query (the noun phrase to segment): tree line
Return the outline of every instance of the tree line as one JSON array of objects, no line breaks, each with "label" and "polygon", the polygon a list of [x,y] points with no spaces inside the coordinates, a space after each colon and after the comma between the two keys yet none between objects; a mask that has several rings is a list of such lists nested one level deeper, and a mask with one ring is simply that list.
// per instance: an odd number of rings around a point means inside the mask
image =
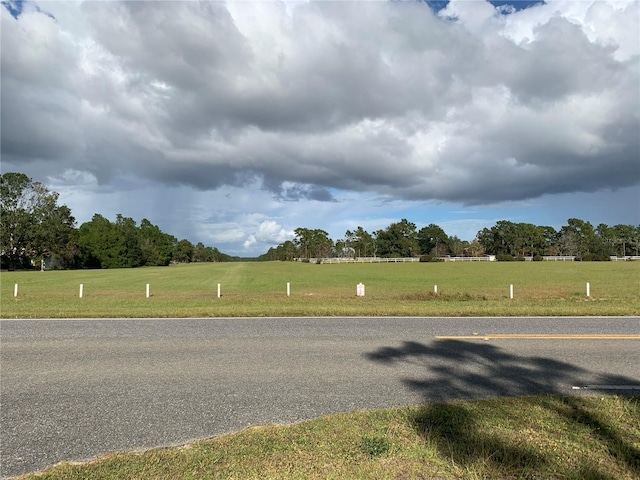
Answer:
[{"label": "tree line", "polygon": [[201,243],[194,245],[187,239],[180,240],[166,233],[147,219],[143,219],[139,225],[131,218],[118,214],[114,223],[98,213],[92,219],[76,228],[76,221],[67,205],[58,205],[59,194],[48,190],[42,183],[35,182],[23,173],[6,173],[0,176],[0,261],[2,268],[31,268],[46,260],[49,267],[60,268],[112,268],[167,265],[171,263],[194,262],[218,262],[239,260]]},{"label": "tree line", "polygon": [[[198,244],[194,245],[187,239],[179,240],[145,219],[138,224],[131,218],[118,214],[114,222],[98,214],[78,228],[69,208],[58,204],[59,195],[21,173],[6,173],[0,176],[0,261],[2,268],[32,268],[45,259],[51,268],[112,268],[166,265],[185,262],[217,262],[247,260],[221,253],[218,249]],[[546,255],[562,255],[573,256],[580,260],[609,260],[611,256],[640,255],[640,226],[599,224],[596,228],[586,221],[571,217],[559,231],[551,227],[500,220],[493,227],[480,230],[472,241],[462,240],[455,236],[449,236],[439,225],[431,224],[418,230],[415,224],[405,219],[370,233],[360,227],[345,232],[344,238],[334,240],[322,229],[297,228],[293,239],[271,248],[256,260],[285,260],[334,257],[422,257],[426,260],[436,259],[447,255],[475,257],[485,255],[497,255],[499,259],[536,258]]]},{"label": "tree line", "polygon": [[640,254],[640,226],[599,224],[595,229],[590,222],[571,217],[559,231],[549,226],[539,226],[528,223],[516,223],[505,220],[498,221],[493,227],[480,230],[472,241],[461,240],[456,236],[449,236],[439,225],[431,224],[418,230],[415,224],[404,219],[385,228],[369,233],[360,226],[354,231],[347,230],[343,239],[332,240],[326,230],[299,228],[295,230],[295,238],[270,249],[258,260],[291,260],[295,258],[358,257],[412,257],[421,256],[425,261],[447,256],[461,256],[476,257],[486,255],[496,255],[500,261],[528,257],[540,259],[544,256],[574,256],[578,260],[607,261],[612,256],[622,257]]}]

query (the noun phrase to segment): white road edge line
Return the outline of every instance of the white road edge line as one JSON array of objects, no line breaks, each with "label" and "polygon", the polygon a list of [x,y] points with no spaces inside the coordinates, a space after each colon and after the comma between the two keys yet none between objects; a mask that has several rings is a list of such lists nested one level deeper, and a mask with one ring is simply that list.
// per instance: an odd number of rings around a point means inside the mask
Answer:
[{"label": "white road edge line", "polygon": [[584,390],[582,389],[589,390],[640,390],[640,385],[586,385],[582,386],[572,386],[572,390]]}]

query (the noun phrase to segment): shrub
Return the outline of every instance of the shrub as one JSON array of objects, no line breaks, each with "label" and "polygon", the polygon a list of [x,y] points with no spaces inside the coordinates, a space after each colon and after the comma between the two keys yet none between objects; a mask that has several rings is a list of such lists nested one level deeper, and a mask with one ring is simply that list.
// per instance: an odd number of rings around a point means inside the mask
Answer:
[{"label": "shrub", "polygon": [[496,261],[513,261],[515,260],[513,256],[505,254],[499,254],[497,255],[496,256]]},{"label": "shrub", "polygon": [[576,260],[581,261],[611,261],[610,257],[611,256],[592,253],[588,253],[580,257],[576,257]]}]

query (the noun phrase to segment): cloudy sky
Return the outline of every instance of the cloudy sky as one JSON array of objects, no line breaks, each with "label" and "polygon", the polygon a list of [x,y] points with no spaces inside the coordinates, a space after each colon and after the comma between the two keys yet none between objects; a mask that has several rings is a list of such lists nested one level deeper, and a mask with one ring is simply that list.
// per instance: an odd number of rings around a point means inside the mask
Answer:
[{"label": "cloudy sky", "polygon": [[113,220],[118,212],[139,221],[146,217],[165,232],[242,256],[255,256],[286,240],[297,227],[323,228],[336,240],[359,225],[372,232],[406,217],[420,228],[434,222],[448,233],[470,241],[479,230],[503,219],[561,228],[569,217],[609,224],[640,224],[640,1],[602,1],[382,1],[142,1],[40,2],[4,0],[1,9],[1,172],[20,171],[56,190],[81,225],[97,212]]}]

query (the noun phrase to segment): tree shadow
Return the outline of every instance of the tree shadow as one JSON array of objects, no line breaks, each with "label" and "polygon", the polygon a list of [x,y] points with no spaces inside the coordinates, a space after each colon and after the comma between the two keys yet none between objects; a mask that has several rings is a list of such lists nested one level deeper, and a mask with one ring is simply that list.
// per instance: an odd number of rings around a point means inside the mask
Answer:
[{"label": "tree shadow", "polygon": [[[550,459],[542,452],[528,446],[525,439],[504,439],[483,431],[477,411],[460,402],[441,402],[446,400],[475,399],[498,397],[518,397],[522,410],[522,421],[527,422],[527,408],[542,408],[560,418],[567,428],[587,429],[590,435],[599,440],[616,462],[634,477],[640,478],[640,451],[622,430],[587,409],[579,397],[570,395],[573,385],[582,385],[585,378],[592,379],[594,384],[609,385],[622,385],[637,384],[637,380],[617,375],[596,374],[581,367],[549,358],[516,356],[488,343],[448,339],[435,341],[429,345],[416,342],[404,342],[400,347],[384,347],[365,355],[368,360],[387,365],[406,363],[424,368],[424,376],[420,378],[403,378],[403,382],[408,388],[421,394],[426,403],[412,418],[412,425],[421,436],[437,448],[441,456],[460,466],[487,472],[498,472],[508,478],[540,478],[541,472],[550,472],[547,468]],[[599,468],[598,462],[586,459],[583,465],[573,471],[562,471],[562,478],[614,480],[617,476]],[[529,397],[534,394],[554,394],[542,399]]]}]

